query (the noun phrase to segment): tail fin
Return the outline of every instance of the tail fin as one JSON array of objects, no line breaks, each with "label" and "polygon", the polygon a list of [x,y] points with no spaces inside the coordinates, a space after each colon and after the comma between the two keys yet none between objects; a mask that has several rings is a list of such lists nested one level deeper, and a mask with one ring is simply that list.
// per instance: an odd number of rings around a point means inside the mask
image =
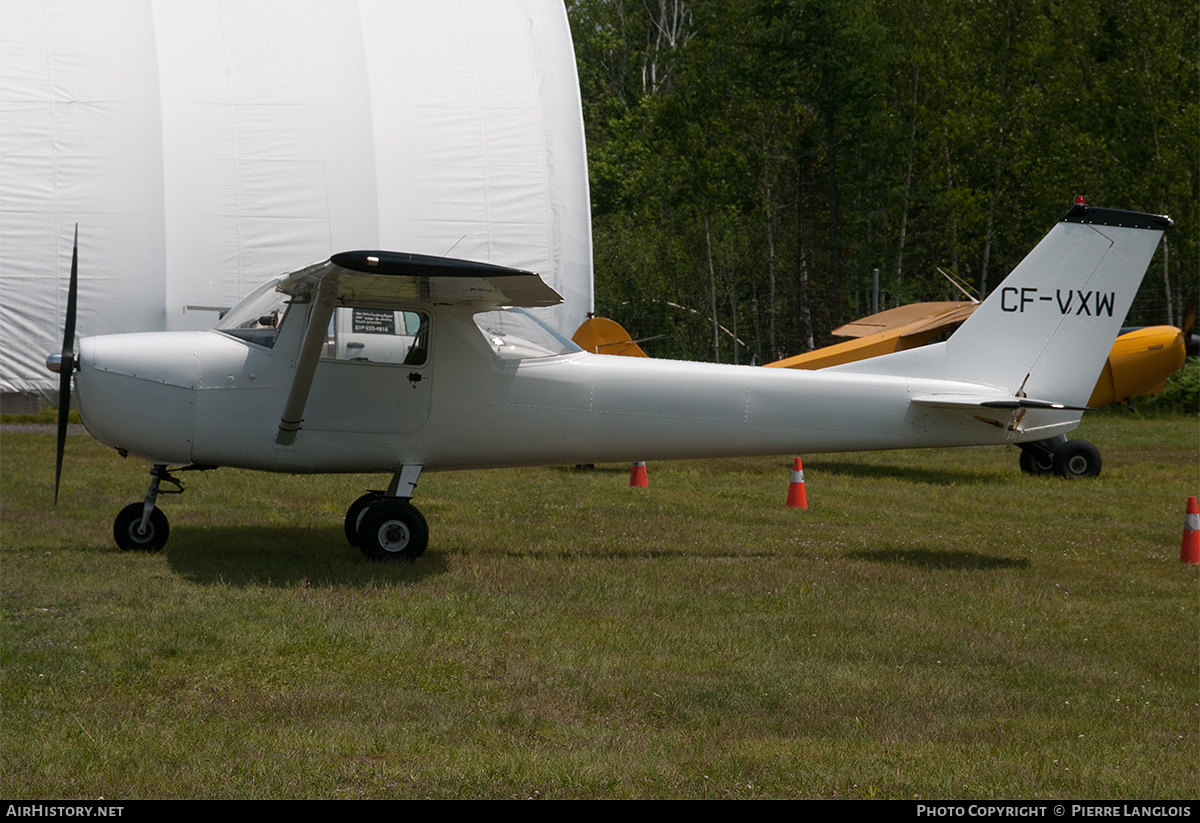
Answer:
[{"label": "tail fin", "polygon": [[647,357],[647,355],[620,324],[607,318],[591,317],[581,324],[573,335],[572,340],[583,349],[592,353],[624,356]]},{"label": "tail fin", "polygon": [[1074,406],[1083,406],[1088,400],[1164,230],[1172,224],[1165,216],[1075,205],[945,343],[834,368],[843,371],[890,374],[964,381],[996,387],[1010,396],[1043,398]]}]

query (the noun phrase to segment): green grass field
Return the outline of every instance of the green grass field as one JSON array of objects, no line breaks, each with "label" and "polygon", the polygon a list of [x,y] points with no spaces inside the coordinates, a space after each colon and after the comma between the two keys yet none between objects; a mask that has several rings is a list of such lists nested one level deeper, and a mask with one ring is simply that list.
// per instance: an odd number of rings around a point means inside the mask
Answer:
[{"label": "green grass field", "polygon": [[1069,482],[1019,473],[1016,450],[977,449],[805,457],[809,512],[786,509],[789,457],[649,464],[650,489],[629,489],[627,465],[424,475],[416,500],[432,527],[429,552],[415,564],[371,564],[343,541],[342,514],[352,499],[384,478],[273,476],[230,470],[186,475],[187,493],[159,500],[171,520],[171,544],[159,555],[121,553],[111,542],[111,517],[145,493],[146,469],[82,436],[70,437],[61,502],[52,509],[53,435],[0,433],[0,572],[3,638],[0,795],[11,798],[281,798],[536,797],[855,798],[1196,798],[1200,793],[1200,587],[1197,567],[1178,562],[1186,496],[1200,492],[1197,419],[1143,419],[1112,413],[1088,418],[1079,434],[1100,446],[1106,464],[1099,480]]}]

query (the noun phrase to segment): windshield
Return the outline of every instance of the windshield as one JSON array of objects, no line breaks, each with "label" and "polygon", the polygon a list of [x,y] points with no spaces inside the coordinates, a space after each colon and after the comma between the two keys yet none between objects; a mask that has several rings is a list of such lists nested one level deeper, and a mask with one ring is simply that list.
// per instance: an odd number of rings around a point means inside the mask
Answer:
[{"label": "windshield", "polygon": [[510,308],[475,314],[474,320],[499,357],[507,360],[546,357],[583,351],[576,344],[522,308]]},{"label": "windshield", "polygon": [[286,310],[290,296],[277,290],[278,280],[273,280],[259,287],[230,310],[214,325],[215,329],[255,344],[270,348],[274,346],[278,333],[278,329]]}]

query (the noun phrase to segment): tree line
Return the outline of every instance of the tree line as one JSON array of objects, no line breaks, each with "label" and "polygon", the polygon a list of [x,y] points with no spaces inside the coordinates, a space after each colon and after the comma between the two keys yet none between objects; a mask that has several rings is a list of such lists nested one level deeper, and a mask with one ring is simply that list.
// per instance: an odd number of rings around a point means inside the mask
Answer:
[{"label": "tree line", "polygon": [[727,362],[766,362],[828,343],[830,329],[873,310],[877,280],[879,310],[908,302],[962,298],[958,286],[985,296],[1082,194],[1089,204],[1170,214],[1176,222],[1149,269],[1128,323],[1180,325],[1197,292],[1200,131],[1198,67],[1200,15],[1195,1],[947,0],[567,0],[577,58],[588,143],[598,313],[623,323],[656,356]]}]

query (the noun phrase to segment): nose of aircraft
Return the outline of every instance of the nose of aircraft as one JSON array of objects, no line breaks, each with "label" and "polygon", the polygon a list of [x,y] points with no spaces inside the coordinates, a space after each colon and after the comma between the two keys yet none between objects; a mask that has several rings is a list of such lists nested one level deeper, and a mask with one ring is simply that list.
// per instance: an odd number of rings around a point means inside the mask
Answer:
[{"label": "nose of aircraft", "polygon": [[1185,336],[1179,329],[1171,326],[1157,326],[1138,329],[1121,335],[1115,342],[1089,403],[1090,407],[1123,401],[1146,394],[1162,391],[1166,380],[1183,366],[1186,358]]},{"label": "nose of aircraft", "polygon": [[[201,370],[199,333],[183,332],[164,332],[112,335],[87,338],[81,341],[75,385],[80,415],[89,432],[99,441],[122,451],[157,463],[186,464],[191,462],[195,412],[195,395]],[[53,354],[46,365],[52,369]]]}]

